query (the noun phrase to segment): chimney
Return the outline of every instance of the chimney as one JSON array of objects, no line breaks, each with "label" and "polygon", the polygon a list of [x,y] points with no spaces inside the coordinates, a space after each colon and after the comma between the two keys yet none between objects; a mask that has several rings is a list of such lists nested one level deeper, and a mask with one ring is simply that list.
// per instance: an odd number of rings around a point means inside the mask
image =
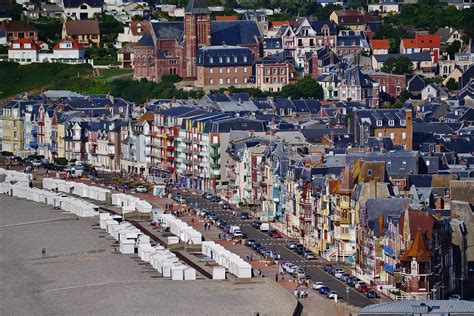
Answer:
[{"label": "chimney", "polygon": [[413,143],[412,140],[412,111],[411,109],[407,109],[405,110],[406,118],[406,124],[405,131],[406,133],[405,146],[407,150],[412,150]]}]

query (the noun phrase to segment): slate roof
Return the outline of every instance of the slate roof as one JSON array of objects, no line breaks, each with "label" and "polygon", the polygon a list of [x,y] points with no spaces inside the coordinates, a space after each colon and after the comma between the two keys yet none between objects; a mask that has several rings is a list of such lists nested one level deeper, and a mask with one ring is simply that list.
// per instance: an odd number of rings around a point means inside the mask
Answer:
[{"label": "slate roof", "polygon": [[408,91],[413,92],[421,92],[426,85],[424,81],[420,76],[416,75],[413,78],[408,81],[407,86]]},{"label": "slate roof", "polygon": [[211,43],[213,46],[225,44],[228,45],[249,45],[258,43],[258,38],[262,37],[259,27],[255,21],[241,20],[243,21],[211,21]]},{"label": "slate roof", "polygon": [[377,152],[367,152],[363,153],[359,152],[351,152],[347,154],[348,165],[356,161],[361,158],[365,161],[384,161],[386,169],[388,175],[399,176],[405,176],[411,174],[418,174],[418,161],[420,155],[418,151],[390,151],[385,153]]},{"label": "slate roof", "polygon": [[415,53],[411,54],[403,54],[405,55],[397,54],[391,54],[377,55],[373,55],[373,56],[377,62],[384,62],[391,58],[396,58],[402,56],[409,58],[412,61],[431,61],[431,56],[427,53]]},{"label": "slate roof", "polygon": [[252,51],[248,48],[235,46],[211,46],[209,47],[203,47],[198,49],[197,54],[197,65],[202,66],[209,66],[213,67],[222,66],[236,66],[253,65],[253,55]]},{"label": "slate roof", "polygon": [[387,223],[387,218],[391,217],[396,218],[400,218],[403,212],[405,207],[412,203],[412,199],[404,198],[379,198],[375,199],[367,199],[366,204],[366,208],[368,224],[369,226],[374,232],[377,235],[383,232],[379,232],[379,228],[377,224],[379,216],[383,216],[384,220],[384,225],[388,224]]},{"label": "slate roof", "polygon": [[162,21],[158,22],[151,23],[152,28],[154,33],[158,39],[177,39],[181,37],[183,33],[184,29],[184,25],[182,21],[173,21],[161,22]]},{"label": "slate roof", "polygon": [[64,7],[67,8],[77,8],[81,6],[82,4],[86,4],[92,7],[102,7],[104,3],[104,1],[102,0],[63,0]]},{"label": "slate roof", "polygon": [[393,315],[420,314],[427,315],[431,314],[436,315],[444,314],[447,315],[454,314],[461,315],[463,314],[468,315],[472,315],[472,311],[474,310],[474,302],[459,300],[404,300],[399,301],[394,301],[374,304],[364,307],[357,312],[359,316],[388,314]]},{"label": "slate roof", "polygon": [[310,21],[309,23],[315,32],[319,35],[323,34],[322,33],[322,28],[326,25],[329,27],[330,35],[335,35],[337,34],[337,30],[336,25],[333,21],[327,20],[313,20],[315,21]]},{"label": "slate roof", "polygon": [[282,49],[282,39],[280,38],[264,38],[263,41],[263,48],[266,49]]},{"label": "slate roof", "polygon": [[370,76],[366,74],[361,71],[362,67],[358,66],[354,67],[346,70],[345,69],[343,77],[346,82],[347,85],[353,85],[366,87],[367,86],[371,86],[374,81]]}]

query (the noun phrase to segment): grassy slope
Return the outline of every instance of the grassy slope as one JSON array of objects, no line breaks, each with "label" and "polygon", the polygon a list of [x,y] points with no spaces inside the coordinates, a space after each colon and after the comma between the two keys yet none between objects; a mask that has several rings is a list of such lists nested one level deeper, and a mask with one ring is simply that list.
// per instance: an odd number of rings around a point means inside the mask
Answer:
[{"label": "grassy slope", "polygon": [[35,89],[43,89],[54,88],[56,83],[73,80],[77,80],[78,76],[82,78],[90,77],[92,70],[91,65],[75,65],[53,64],[40,64],[42,63],[21,66],[14,63],[4,62],[0,62],[0,98],[4,98]]}]

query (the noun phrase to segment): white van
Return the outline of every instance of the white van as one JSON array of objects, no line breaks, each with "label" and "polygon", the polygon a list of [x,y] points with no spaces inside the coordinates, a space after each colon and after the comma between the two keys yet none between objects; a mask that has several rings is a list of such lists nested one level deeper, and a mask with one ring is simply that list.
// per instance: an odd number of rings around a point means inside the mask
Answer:
[{"label": "white van", "polygon": [[269,223],[262,223],[260,226],[260,231],[264,232],[268,232],[270,229]]},{"label": "white van", "polygon": [[231,226],[229,230],[229,233],[233,235],[235,231],[241,231],[240,226]]}]

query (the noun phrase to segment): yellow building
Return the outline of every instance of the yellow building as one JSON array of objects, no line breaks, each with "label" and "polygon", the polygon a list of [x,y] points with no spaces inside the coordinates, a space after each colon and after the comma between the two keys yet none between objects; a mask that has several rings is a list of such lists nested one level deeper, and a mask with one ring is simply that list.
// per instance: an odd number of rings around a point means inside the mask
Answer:
[{"label": "yellow building", "polygon": [[8,104],[3,108],[2,115],[0,119],[2,127],[2,151],[12,152],[13,154],[21,156],[24,150],[23,122],[20,103],[13,101]]},{"label": "yellow building", "polygon": [[65,127],[64,123],[58,123],[57,126],[57,157],[62,158],[60,157],[65,157]]}]

